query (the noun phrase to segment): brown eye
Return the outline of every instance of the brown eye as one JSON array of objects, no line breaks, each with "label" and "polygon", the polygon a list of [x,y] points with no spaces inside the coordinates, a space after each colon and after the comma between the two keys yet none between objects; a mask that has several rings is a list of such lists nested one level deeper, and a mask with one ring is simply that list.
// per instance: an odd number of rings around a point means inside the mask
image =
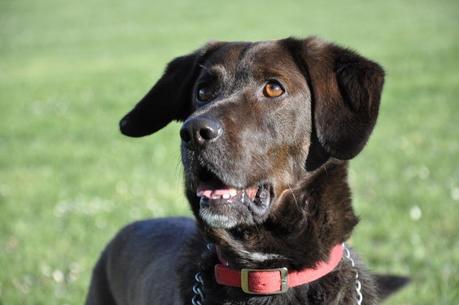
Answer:
[{"label": "brown eye", "polygon": [[197,97],[199,101],[207,101],[210,97],[209,90],[207,88],[203,87],[199,88],[198,87],[197,93]]},{"label": "brown eye", "polygon": [[213,95],[212,90],[205,86],[201,86],[200,88],[199,86],[196,92],[196,97],[198,101],[199,102],[203,103],[207,102],[212,99]]},{"label": "brown eye", "polygon": [[281,84],[278,81],[274,80],[269,80],[265,85],[263,89],[263,92],[264,96],[269,97],[278,97],[285,93],[285,91]]}]

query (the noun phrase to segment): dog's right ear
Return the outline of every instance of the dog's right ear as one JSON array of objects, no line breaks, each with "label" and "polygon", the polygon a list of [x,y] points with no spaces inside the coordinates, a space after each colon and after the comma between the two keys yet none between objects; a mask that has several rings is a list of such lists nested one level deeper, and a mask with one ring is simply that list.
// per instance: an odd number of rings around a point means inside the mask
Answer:
[{"label": "dog's right ear", "polygon": [[193,85],[199,74],[200,69],[200,65],[211,52],[221,45],[221,43],[215,42],[211,42],[202,48],[190,54],[176,58],[169,63],[163,75],[151,89],[137,104],[132,110],[121,119],[120,124],[120,130],[124,135],[132,137],[142,137],[153,133],[164,127],[170,122],[174,120],[183,121],[191,114],[192,108],[191,98]]}]

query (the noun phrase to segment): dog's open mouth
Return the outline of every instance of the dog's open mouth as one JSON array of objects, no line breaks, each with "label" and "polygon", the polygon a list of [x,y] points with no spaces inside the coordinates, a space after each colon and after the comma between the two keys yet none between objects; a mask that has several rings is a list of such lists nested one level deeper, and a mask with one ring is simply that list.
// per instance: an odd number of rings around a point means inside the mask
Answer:
[{"label": "dog's open mouth", "polygon": [[197,192],[197,196],[201,198],[201,203],[211,201],[209,200],[230,203],[237,201],[245,201],[249,200],[253,203],[260,205],[262,205],[265,201],[269,200],[270,194],[270,186],[267,184],[261,184],[257,186],[250,187],[243,189],[237,189],[224,186],[219,187],[215,188],[211,185],[201,183],[198,188]]},{"label": "dog's open mouth", "polygon": [[[204,168],[199,171],[199,183],[195,194],[200,198],[200,214],[206,221],[214,223],[213,219],[218,219],[218,226],[231,227],[239,220],[243,220],[245,212],[250,212],[250,222],[256,222],[266,214],[269,208],[273,194],[273,189],[270,183],[260,182],[254,185],[243,188],[237,188],[226,185],[212,172]],[[246,223],[249,219],[245,219]]]}]

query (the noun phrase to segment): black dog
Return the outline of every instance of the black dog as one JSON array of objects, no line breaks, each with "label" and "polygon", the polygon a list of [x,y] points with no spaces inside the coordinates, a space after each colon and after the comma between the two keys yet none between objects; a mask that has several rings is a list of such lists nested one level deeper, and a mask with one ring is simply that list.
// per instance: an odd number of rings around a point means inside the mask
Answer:
[{"label": "black dog", "polygon": [[[304,40],[290,39],[265,42],[213,42],[191,54],[172,60],[162,77],[148,93],[120,123],[122,134],[135,137],[153,134],[173,120],[185,121],[180,131],[182,160],[184,165],[186,194],[196,219],[174,218],[137,222],[124,228],[106,248],[95,268],[86,304],[311,304],[374,304],[406,283],[403,277],[372,277],[360,264],[354,253],[344,246],[358,220],[353,211],[347,177],[347,161],[357,155],[365,145],[376,122],[385,73],[379,65],[349,50],[313,37]],[[383,282],[379,294],[376,287]]]}]

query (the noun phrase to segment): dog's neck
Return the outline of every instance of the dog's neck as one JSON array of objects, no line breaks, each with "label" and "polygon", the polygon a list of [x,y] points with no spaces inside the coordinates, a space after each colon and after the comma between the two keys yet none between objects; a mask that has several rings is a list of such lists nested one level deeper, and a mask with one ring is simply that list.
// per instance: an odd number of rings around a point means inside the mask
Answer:
[{"label": "dog's neck", "polygon": [[[228,230],[210,228],[199,222],[200,233],[196,240],[189,244],[190,256],[189,265],[180,266],[178,270],[188,270],[186,278],[180,285],[188,292],[182,297],[189,299],[196,295],[188,288],[196,284],[195,277],[197,273],[202,274],[206,301],[202,304],[232,304],[236,302],[242,304],[250,299],[250,304],[284,304],[288,303],[315,304],[353,304],[353,292],[348,291],[345,285],[337,287],[336,283],[343,280],[350,283],[355,277],[355,269],[342,258],[335,270],[339,271],[326,274],[312,283],[298,286],[284,294],[259,297],[244,293],[241,289],[230,289],[217,283],[214,273],[215,266],[223,259],[234,269],[250,268],[254,269],[287,268],[289,272],[313,268],[319,261],[327,261],[333,247],[345,241],[358,221],[351,207],[350,191],[347,182],[347,163],[341,163],[330,163],[305,177],[290,191],[277,198],[276,206],[265,223],[257,227]],[[215,246],[206,248],[202,237]],[[221,258],[219,260],[216,249],[219,249]],[[198,263],[195,258],[201,256]]]},{"label": "dog's neck", "polygon": [[304,177],[295,187],[284,192],[276,200],[269,217],[266,222],[256,227],[236,228],[231,230],[210,228],[202,224],[200,226],[204,235],[218,247],[221,258],[228,262],[228,265],[234,268],[277,268],[286,267],[292,270],[297,270],[313,267],[316,263],[327,259],[331,248],[337,244],[344,242],[349,236],[353,228],[357,223],[357,219],[353,212],[351,205],[350,192],[347,181],[347,165],[345,161],[338,163],[329,163]]}]

